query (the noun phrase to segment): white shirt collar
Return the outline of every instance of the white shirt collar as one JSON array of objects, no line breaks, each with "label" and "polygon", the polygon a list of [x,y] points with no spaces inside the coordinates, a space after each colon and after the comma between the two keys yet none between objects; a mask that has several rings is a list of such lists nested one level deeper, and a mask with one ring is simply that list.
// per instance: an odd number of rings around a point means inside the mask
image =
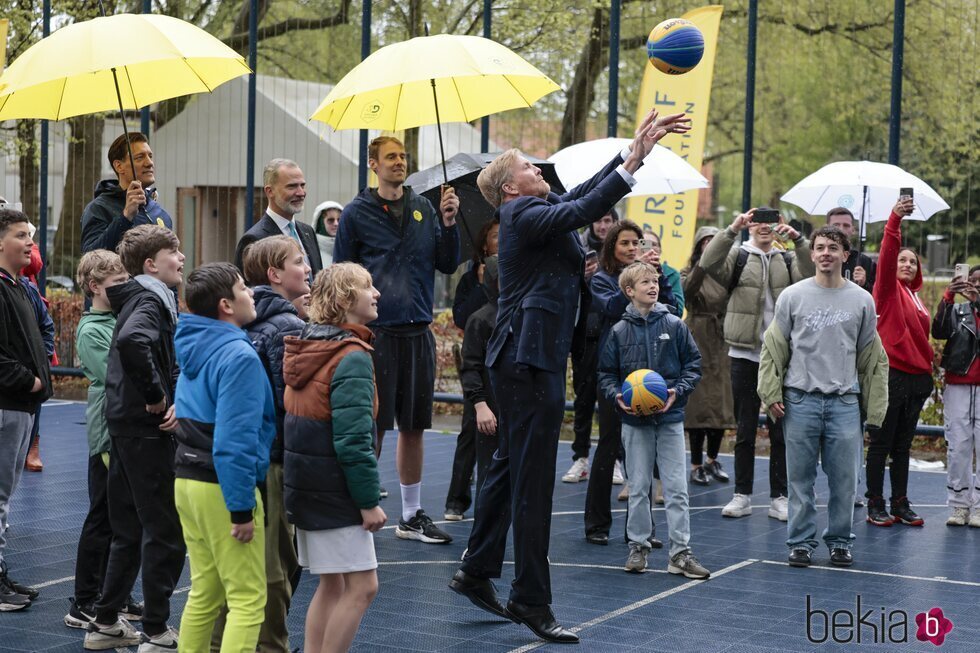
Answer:
[{"label": "white shirt collar", "polygon": [[294,221],[280,215],[268,207],[266,212],[273,220],[280,229],[284,235],[287,235],[291,236],[288,225]]}]

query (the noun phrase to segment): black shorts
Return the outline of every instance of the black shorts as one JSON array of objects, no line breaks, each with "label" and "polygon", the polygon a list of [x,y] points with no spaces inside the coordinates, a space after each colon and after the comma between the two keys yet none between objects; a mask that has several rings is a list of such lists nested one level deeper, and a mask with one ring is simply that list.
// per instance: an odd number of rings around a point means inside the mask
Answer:
[{"label": "black shorts", "polygon": [[378,327],[373,329],[375,336],[373,355],[379,403],[377,426],[379,432],[392,430],[396,421],[400,430],[412,431],[431,428],[435,372],[435,339],[427,325],[407,325],[395,327]]}]

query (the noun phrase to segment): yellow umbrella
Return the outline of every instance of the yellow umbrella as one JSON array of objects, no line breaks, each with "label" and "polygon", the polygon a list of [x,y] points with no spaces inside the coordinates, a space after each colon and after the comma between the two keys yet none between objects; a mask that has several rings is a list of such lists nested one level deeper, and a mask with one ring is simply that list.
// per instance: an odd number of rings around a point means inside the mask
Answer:
[{"label": "yellow umbrella", "polygon": [[481,117],[506,110],[530,106],[541,97],[560,88],[556,83],[522,58],[504,46],[491,40],[474,36],[436,35],[415,38],[379,49],[350,71],[328,94],[310,118],[325,123],[337,130],[359,128],[395,131],[439,122],[469,122]]},{"label": "yellow umbrella", "polygon": [[200,28],[174,17],[149,14],[120,14],[96,18],[59,29],[24,52],[0,75],[0,120],[23,118],[59,120],[74,116],[118,109],[135,110],[162,100],[200,92],[209,92],[227,80],[251,73],[242,56]]}]

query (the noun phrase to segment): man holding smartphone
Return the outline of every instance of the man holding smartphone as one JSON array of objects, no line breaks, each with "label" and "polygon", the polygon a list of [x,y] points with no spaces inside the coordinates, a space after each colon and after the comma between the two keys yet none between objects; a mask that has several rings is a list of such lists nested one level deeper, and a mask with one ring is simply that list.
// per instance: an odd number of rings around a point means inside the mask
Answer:
[{"label": "man holding smartphone", "polygon": [[[877,270],[877,266],[875,262],[870,256],[852,249],[849,256],[843,265],[842,274],[845,278],[855,283],[870,294],[873,288]],[[852,212],[848,209],[843,207],[837,207],[830,210],[826,217],[828,225],[837,227],[847,236],[851,245],[855,245],[856,222]]]},{"label": "man holding smartphone", "polygon": [[[735,450],[735,487],[733,499],[722,510],[722,516],[735,518],[750,515],[754,475],[755,443],[761,399],[756,392],[763,334],[773,320],[776,300],[783,291],[792,284],[814,275],[815,269],[807,239],[787,224],[775,209],[760,207],[739,215],[728,228],[718,233],[705,248],[700,264],[710,276],[730,291],[724,325],[725,339],[728,344],[737,431]],[[771,446],[769,471],[770,493],[769,517],[787,522],[788,516],[785,445],[780,421],[769,418],[768,423]],[[774,246],[777,235],[796,244],[794,251],[784,251]],[[748,228],[750,239],[738,246],[741,230]]]}]

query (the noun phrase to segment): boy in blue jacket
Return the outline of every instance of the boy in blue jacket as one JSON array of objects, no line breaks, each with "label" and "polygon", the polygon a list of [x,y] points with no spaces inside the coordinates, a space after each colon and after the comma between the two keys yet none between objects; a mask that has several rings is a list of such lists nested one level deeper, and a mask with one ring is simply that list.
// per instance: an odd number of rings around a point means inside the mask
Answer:
[{"label": "boy in blue jacket", "polygon": [[175,335],[175,348],[181,371],[176,390],[177,441],[175,499],[190,559],[192,585],[181,621],[180,650],[208,651],[214,624],[223,604],[228,604],[228,614],[222,638],[221,651],[254,651],[265,612],[266,590],[263,507],[258,486],[264,482],[276,420],[272,391],[263,365],[242,327],[257,317],[251,292],[233,264],[212,262],[197,269],[188,278],[184,294],[191,314],[182,316]]},{"label": "boy in blue jacket", "polygon": [[[684,447],[684,407],[700,378],[701,355],[687,326],[658,301],[659,292],[658,273],[652,264],[637,262],[625,268],[619,276],[619,285],[630,301],[622,320],[614,325],[605,341],[598,367],[598,382],[600,390],[610,401],[614,401],[622,413],[622,435],[629,488],[629,505],[626,529],[630,550],[625,566],[627,572],[642,573],[646,568],[653,528],[650,500],[655,463],[659,466],[665,499],[670,544],[668,572],[694,579],[706,579],[711,574],[695,558],[689,546],[690,532],[686,461]],[[628,374],[640,369],[652,369],[662,374],[668,388],[668,397],[662,409],[649,416],[640,416],[623,402],[621,387]]]}]

